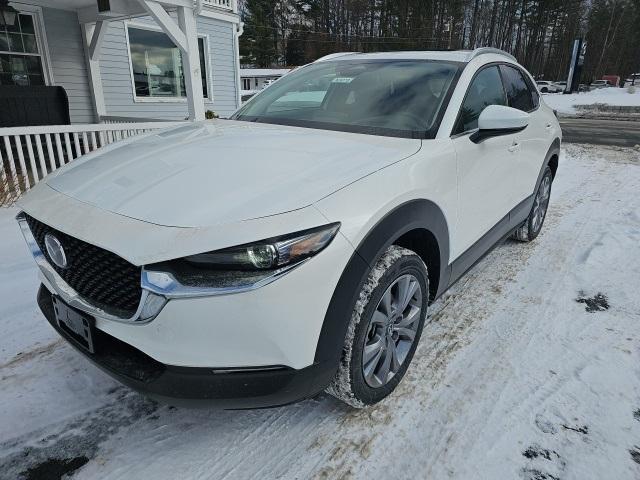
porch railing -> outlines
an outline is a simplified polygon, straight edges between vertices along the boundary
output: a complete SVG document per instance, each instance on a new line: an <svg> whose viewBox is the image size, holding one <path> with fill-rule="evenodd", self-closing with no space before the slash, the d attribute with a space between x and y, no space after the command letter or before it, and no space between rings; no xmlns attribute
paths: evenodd
<svg viewBox="0 0 640 480"><path fill-rule="evenodd" d="M161 122L174 121L172 120L153 118L131 117L121 116L111 116L103 115L99 117L99 123L115 124L128 123L149 123ZM174 120L177 121L183 121L181 120Z"/></svg>
<svg viewBox="0 0 640 480"><path fill-rule="evenodd" d="M202 0L202 4L205 6L215 7L228 10L235 12L237 11L237 0Z"/></svg>
<svg viewBox="0 0 640 480"><path fill-rule="evenodd" d="M104 146L132 136L159 129L181 124L182 122L148 122L144 123L120 123L64 125L0 128L0 206L11 205L23 193L27 191L41 180L49 173L81 156Z"/></svg>

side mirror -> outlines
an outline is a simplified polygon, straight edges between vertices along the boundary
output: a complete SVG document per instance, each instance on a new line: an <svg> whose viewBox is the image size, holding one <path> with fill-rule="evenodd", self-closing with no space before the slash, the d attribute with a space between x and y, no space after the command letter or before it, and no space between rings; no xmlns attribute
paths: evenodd
<svg viewBox="0 0 640 480"><path fill-rule="evenodd" d="M506 135L518 132L523 130L528 126L529 120L529 114L514 108L498 105L488 105L481 113L478 120L478 130L469 137L472 142L478 143L488 138L502 135Z"/></svg>

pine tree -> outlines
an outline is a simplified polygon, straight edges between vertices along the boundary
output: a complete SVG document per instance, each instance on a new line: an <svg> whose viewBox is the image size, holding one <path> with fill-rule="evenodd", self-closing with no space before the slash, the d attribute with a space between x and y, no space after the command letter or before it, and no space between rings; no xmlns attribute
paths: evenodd
<svg viewBox="0 0 640 480"><path fill-rule="evenodd" d="M266 0L246 0L244 4L244 11L243 20L245 25L243 34L240 38L240 47L241 63L248 64L258 67L270 67L276 63L278 59L277 28L275 17L275 7L277 2Z"/></svg>

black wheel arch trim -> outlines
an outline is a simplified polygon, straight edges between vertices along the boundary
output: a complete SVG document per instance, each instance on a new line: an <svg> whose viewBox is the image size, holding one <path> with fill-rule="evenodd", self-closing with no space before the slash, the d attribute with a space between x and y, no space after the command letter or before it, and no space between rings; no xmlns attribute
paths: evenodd
<svg viewBox="0 0 640 480"><path fill-rule="evenodd" d="M544 161L541 166L538 177L536 181L535 187L533 193L537 192L538 188L543 176L547 166L548 166L551 159L554 155L558 157L559 161L560 149L560 145L561 143L559 138L555 138L548 150L545 156ZM555 177L555 171L554 174Z"/></svg>
<svg viewBox="0 0 640 480"><path fill-rule="evenodd" d="M346 266L338 282L326 312L316 349L314 363L327 363L335 366L334 373L337 368L343 347L343 343L354 306L359 296L360 290L377 258L391 245L404 234L416 229L423 229L432 233L438 243L440 258L439 287L438 296L448 283L449 239L449 229L443 212L434 202L424 199L417 199L403 203L385 215L370 231L357 247Z"/></svg>
<svg viewBox="0 0 640 480"><path fill-rule="evenodd" d="M528 216L533 206L534 199L546 170L546 167L550 165L551 157L556 156L559 161L560 147L560 138L555 138L548 150L542 163L540 169L532 194L515 207L511 212L511 222L512 224L514 219L521 219L520 223L516 222L518 226L524 222Z"/></svg>

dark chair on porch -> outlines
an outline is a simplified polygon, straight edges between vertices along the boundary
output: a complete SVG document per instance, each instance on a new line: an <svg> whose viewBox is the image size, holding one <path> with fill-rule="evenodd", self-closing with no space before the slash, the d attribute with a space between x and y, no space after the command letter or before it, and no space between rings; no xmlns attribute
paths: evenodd
<svg viewBox="0 0 640 480"><path fill-rule="evenodd" d="M0 89L0 128L7 127L26 127L48 125L70 125L69 105L66 92L62 86L28 86L2 85ZM5 138L5 142L0 142L0 156L3 160L5 171L10 171L9 158L26 158L29 154L29 146L32 151L36 149L36 145L27 145L35 136L18 142L13 138ZM30 166L27 162L26 171L22 171L20 163L16 171L19 181L24 182L24 176L28 175L35 176ZM48 151L44 148L43 153L44 160L49 163L55 162L60 167L62 162L57 162L48 155ZM43 177L47 172L38 171L38 175ZM41 144L45 143L44 137L40 136Z"/></svg>
<svg viewBox="0 0 640 480"><path fill-rule="evenodd" d="M46 125L70 125L69 105L66 92L62 86L26 86L4 85L0 89L0 127L12 127Z"/></svg>

